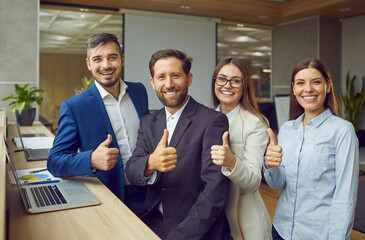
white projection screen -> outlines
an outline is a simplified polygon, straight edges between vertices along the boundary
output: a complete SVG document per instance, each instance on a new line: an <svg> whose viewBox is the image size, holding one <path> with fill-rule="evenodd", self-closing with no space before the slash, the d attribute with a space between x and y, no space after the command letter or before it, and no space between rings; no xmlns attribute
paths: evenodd
<svg viewBox="0 0 365 240"><path fill-rule="evenodd" d="M152 54L161 49L173 48L183 51L189 56L193 58L191 72L193 76L192 84L189 88L189 95L199 102L209 107L212 107L210 84L216 60L216 22L211 19L199 18L166 17L162 14L157 16L149 16L129 13L125 13L124 26L124 46L125 57L124 80L134 82L142 82L145 86L147 90L150 110L156 110L163 107L156 95L149 81L150 76L148 64Z"/></svg>

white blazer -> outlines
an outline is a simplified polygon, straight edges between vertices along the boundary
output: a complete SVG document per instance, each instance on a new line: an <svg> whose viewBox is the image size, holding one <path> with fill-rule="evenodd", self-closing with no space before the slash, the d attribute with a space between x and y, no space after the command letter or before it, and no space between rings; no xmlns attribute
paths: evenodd
<svg viewBox="0 0 365 240"><path fill-rule="evenodd" d="M231 180L229 195L226 204L225 209L230 227L232 237L236 240L242 238L242 233L245 240L268 240L272 239L271 230L271 221L269 215L259 192L258 188L261 182L261 170L263 163L263 157L268 141L267 126L256 116L241 107L234 117L229 128L230 143L232 152L237 156L237 160L236 165L232 172L223 167L221 172Z"/></svg>

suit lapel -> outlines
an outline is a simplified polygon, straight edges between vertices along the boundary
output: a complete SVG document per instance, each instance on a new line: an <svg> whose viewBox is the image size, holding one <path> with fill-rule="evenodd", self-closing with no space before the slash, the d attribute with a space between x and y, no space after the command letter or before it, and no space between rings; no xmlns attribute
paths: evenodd
<svg viewBox="0 0 365 240"><path fill-rule="evenodd" d="M159 142L160 141L163 134L164 130L166 127L166 117L165 108L163 108L159 110L159 111L156 115L156 117L152 124L152 130L154 131L153 136L154 136L154 140L155 148Z"/></svg>
<svg viewBox="0 0 365 240"><path fill-rule="evenodd" d="M185 131L188 127L190 125L191 121L189 117L195 114L198 106L197 102L191 97L190 97L189 101L186 106L181 115L177 124L170 142L169 146L177 148L176 147L177 145L183 135Z"/></svg>
<svg viewBox="0 0 365 240"><path fill-rule="evenodd" d="M98 118L105 128L106 132L112 135L113 139L113 144L114 142L115 147L118 147L116 140L116 138L109 118L103 102L99 93L95 85L95 83L93 83L93 84L90 88L89 94L90 100L96 112L96 116L93 116L97 118ZM107 137L106 135L105 138Z"/></svg>
<svg viewBox="0 0 365 240"><path fill-rule="evenodd" d="M127 91L131 100L137 112L139 119L143 116L143 114L142 110L140 106L141 101L139 99L139 95L140 95L137 88L132 84L128 82L124 81L124 83L128 86Z"/></svg>

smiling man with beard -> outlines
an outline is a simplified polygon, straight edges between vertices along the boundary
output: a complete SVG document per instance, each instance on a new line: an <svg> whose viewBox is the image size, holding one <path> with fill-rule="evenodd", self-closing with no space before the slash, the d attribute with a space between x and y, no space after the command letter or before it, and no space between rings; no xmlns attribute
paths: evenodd
<svg viewBox="0 0 365 240"><path fill-rule="evenodd" d="M158 97L165 107L160 110L141 118L136 148L127 164L126 170L127 176L131 183L142 186L148 185L146 202L145 206L147 211L141 218L153 231L163 239L207 239L211 240L231 239L228 223L223 208L229 191L229 180L222 175L219 167L212 162L210 154L211 145L222 144L222 134L228 130L228 121L225 115L201 105L188 95L188 89L192 82L193 76L190 72L192 59L182 52L174 49L165 49L153 54L149 64L151 76L150 82Z"/></svg>
<svg viewBox="0 0 365 240"><path fill-rule="evenodd" d="M93 75L95 80L91 87L80 94L65 101L61 105L60 117L58 123L58 129L51 152L47 161L47 167L52 174L59 177L84 176L91 176L96 177L102 182L136 214L141 215L144 211L144 202L146 191L145 187L132 186L125 177L124 169L135 147L137 139L138 122L141 117L149 113L147 94L144 86L140 83L122 81L121 76L124 59L120 45L115 35L106 33L92 35L88 40L86 64Z"/></svg>

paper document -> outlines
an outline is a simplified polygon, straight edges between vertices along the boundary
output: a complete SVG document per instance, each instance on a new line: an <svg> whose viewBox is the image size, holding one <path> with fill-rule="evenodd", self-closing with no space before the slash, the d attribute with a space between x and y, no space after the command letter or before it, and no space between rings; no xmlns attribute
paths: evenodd
<svg viewBox="0 0 365 240"><path fill-rule="evenodd" d="M24 147L28 149L48 149L52 148L54 137L24 137L22 138L24 146ZM19 137L17 137L13 139L17 147L22 147Z"/></svg>
<svg viewBox="0 0 365 240"><path fill-rule="evenodd" d="M16 170L18 176L19 182L21 185L30 184L34 184L52 182L58 182L62 180L62 178L54 177L48 170L31 173L34 171L39 170L44 168L32 168L34 169L30 169ZM8 173L9 179L12 185L16 185L16 182L12 171L9 170Z"/></svg>

